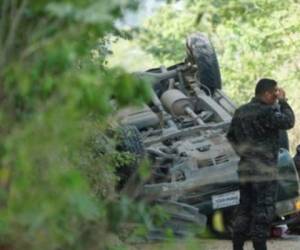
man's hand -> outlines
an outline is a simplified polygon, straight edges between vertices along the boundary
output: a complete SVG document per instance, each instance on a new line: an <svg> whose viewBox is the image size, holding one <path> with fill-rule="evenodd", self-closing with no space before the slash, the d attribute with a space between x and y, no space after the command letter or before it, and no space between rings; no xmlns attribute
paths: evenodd
<svg viewBox="0 0 300 250"><path fill-rule="evenodd" d="M276 94L278 99L281 100L286 100L286 96L285 92L282 88L278 88L277 91L277 93Z"/></svg>

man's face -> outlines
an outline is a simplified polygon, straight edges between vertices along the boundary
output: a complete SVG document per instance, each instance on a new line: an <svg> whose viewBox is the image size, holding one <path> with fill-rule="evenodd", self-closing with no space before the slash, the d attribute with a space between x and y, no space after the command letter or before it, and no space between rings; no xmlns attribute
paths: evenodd
<svg viewBox="0 0 300 250"><path fill-rule="evenodd" d="M266 104L272 105L275 104L278 98L278 93L279 89L276 87L273 89L265 92L264 96L264 100Z"/></svg>

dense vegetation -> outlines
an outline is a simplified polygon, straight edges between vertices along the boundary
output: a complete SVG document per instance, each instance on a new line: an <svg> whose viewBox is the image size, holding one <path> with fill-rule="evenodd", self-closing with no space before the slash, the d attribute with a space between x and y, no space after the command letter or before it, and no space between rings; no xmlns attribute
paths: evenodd
<svg viewBox="0 0 300 250"><path fill-rule="evenodd" d="M115 20L121 17L121 9L135 8L134 1L103 1L67 0L63 1L5 0L1 3L0 42L0 137L0 248L18 249L102 249L111 245L108 234L132 208L128 201L112 199L114 194L116 157L111 157L115 153L113 141L98 136L108 123L108 115L112 114L113 110L130 103L138 104L148 96L147 85L135 79L123 70L116 68L106 69L105 60L108 51L105 46L105 36L109 33L120 34L114 27ZM109 151L111 155L102 154Z"/></svg>

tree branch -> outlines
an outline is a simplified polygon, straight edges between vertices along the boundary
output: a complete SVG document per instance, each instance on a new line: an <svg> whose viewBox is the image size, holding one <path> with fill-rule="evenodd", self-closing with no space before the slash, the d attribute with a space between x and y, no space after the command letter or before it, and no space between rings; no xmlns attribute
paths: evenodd
<svg viewBox="0 0 300 250"><path fill-rule="evenodd" d="M48 45L52 42L64 32L67 32L64 30L63 32L59 31L59 27L61 27L63 21L59 20L50 21L48 20L44 20L44 22L40 23L36 26L33 28L35 32L33 36L34 37L26 48L24 48L20 56L20 60L23 60L30 56L37 51ZM49 28L58 30L56 34L49 37L46 36L47 33Z"/></svg>
<svg viewBox="0 0 300 250"><path fill-rule="evenodd" d="M3 0L4 2L2 4L0 20L0 47L1 49L4 43L5 39L6 23L7 20L5 19L8 19L7 12L8 14L9 1L11 0ZM2 48L0 52L2 55Z"/></svg>
<svg viewBox="0 0 300 250"><path fill-rule="evenodd" d="M27 0L22 0L20 7L17 9L13 19L10 21L11 23L10 27L8 31L8 35L3 47L2 57L0 59L0 75L2 71L4 66L7 62L9 59L9 53L15 43L17 29L20 23L22 16L23 13L27 3ZM14 8L12 5L11 7L14 9Z"/></svg>

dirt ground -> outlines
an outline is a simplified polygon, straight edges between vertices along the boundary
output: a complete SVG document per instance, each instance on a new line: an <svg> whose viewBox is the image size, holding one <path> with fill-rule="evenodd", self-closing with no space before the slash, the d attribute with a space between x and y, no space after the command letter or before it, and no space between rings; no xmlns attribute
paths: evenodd
<svg viewBox="0 0 300 250"><path fill-rule="evenodd" d="M206 239L201 240L183 241L178 241L170 243L143 244L139 245L135 245L135 249L142 250L232 250L232 245L230 240ZM268 240L268 250L300 250L300 235L296 236L289 236L289 238L283 239L274 239ZM250 241L245 244L244 250L253 250L252 244Z"/></svg>
<svg viewBox="0 0 300 250"><path fill-rule="evenodd" d="M269 240L268 243L268 250L299 250L300 248L300 238L297 239L299 240L286 240L288 239L282 240ZM208 240L204 245L202 250L232 250L232 245L230 241L226 240ZM246 242L246 246L245 244L244 250L253 250L252 243L250 242Z"/></svg>

